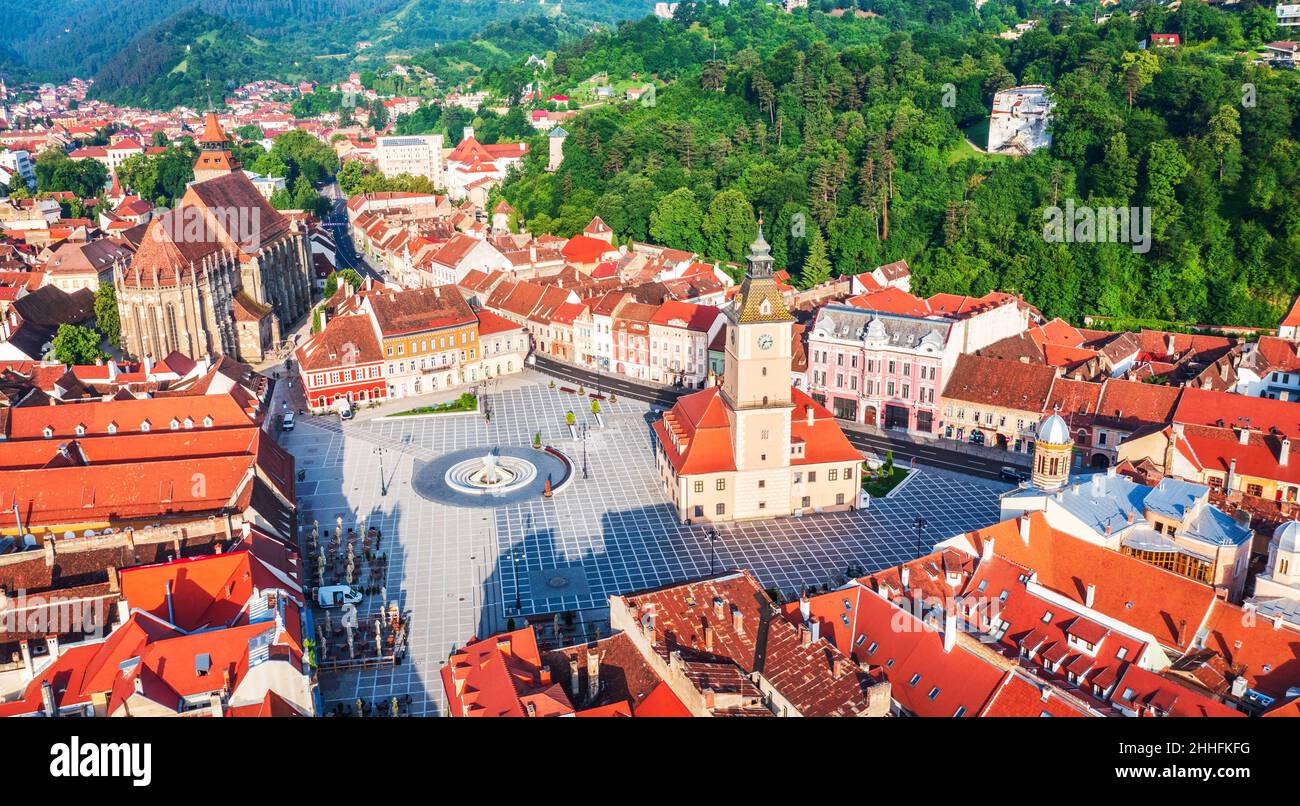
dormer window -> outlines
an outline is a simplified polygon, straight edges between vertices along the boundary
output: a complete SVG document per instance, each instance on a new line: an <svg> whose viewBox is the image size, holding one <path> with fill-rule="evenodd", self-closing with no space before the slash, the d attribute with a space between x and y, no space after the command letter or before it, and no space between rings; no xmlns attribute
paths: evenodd
<svg viewBox="0 0 1300 806"><path fill-rule="evenodd" d="M75 428L76 435L80 436L84 436L86 432L86 427L82 424L78 424Z"/></svg>
<svg viewBox="0 0 1300 806"><path fill-rule="evenodd" d="M180 427L180 421L173 417L169 424L171 430L178 430Z"/></svg>
<svg viewBox="0 0 1300 806"><path fill-rule="evenodd" d="M46 426L43 430L43 434L45 438L51 438L54 433L52 427Z"/></svg>
<svg viewBox="0 0 1300 806"><path fill-rule="evenodd" d="M118 429L115 422L110 422L107 427L106 430L108 434L116 434Z"/></svg>
<svg viewBox="0 0 1300 806"><path fill-rule="evenodd" d="M143 432L149 432L151 428L151 423L147 420L143 420L140 426L140 430Z"/></svg>
<svg viewBox="0 0 1300 806"><path fill-rule="evenodd" d="M204 427L208 428L212 427L213 423L213 419L209 416L205 416L203 423Z"/></svg>
<svg viewBox="0 0 1300 806"><path fill-rule="evenodd" d="M188 430L193 428L194 422L191 417L186 417L183 423L184 428Z"/></svg>

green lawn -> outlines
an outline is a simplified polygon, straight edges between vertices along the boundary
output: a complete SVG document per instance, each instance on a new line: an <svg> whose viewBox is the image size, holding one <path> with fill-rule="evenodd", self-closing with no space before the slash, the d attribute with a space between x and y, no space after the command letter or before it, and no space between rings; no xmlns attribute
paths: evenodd
<svg viewBox="0 0 1300 806"><path fill-rule="evenodd" d="M883 472L883 468L879 471L873 471L864 468L863 475L862 488L874 498L884 497L900 483L906 477L908 471L895 465L888 476L877 475Z"/></svg>
<svg viewBox="0 0 1300 806"><path fill-rule="evenodd" d="M469 393L465 393L455 400L446 403L420 407L390 415L395 417L444 413L467 412L477 410L477 399L475 395Z"/></svg>

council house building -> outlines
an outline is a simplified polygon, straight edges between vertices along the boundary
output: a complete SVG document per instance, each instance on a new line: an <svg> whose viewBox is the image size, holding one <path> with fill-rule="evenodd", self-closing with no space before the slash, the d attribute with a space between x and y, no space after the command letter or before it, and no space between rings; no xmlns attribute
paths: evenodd
<svg viewBox="0 0 1300 806"><path fill-rule="evenodd" d="M857 507L862 460L828 410L791 384L793 317L784 304L781 288L773 277L773 261L760 229L758 238L751 246L747 276L736 302L727 309L723 384L683 397L653 426L657 439L657 462L661 477L681 519L688 522L758 519Z"/></svg>

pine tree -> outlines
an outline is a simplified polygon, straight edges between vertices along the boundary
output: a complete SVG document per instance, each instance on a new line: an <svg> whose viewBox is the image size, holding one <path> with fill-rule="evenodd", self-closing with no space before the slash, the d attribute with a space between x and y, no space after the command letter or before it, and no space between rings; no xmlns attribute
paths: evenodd
<svg viewBox="0 0 1300 806"><path fill-rule="evenodd" d="M819 228L813 226L809 241L809 250L801 272L801 285L806 289L825 283L831 279L831 266L828 258L826 245Z"/></svg>

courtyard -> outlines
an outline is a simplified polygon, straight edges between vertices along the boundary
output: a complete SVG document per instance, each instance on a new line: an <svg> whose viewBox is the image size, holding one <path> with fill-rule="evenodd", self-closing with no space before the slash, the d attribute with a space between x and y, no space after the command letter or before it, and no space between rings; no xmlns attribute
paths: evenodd
<svg viewBox="0 0 1300 806"><path fill-rule="evenodd" d="M439 671L451 650L470 639L540 619L542 639L577 640L599 634L609 596L738 568L750 569L766 587L788 596L807 586L840 585L850 573L864 573L918 556L939 541L997 520L999 483L923 468L888 497L865 510L720 526L713 541L707 528L678 523L655 471L650 424L657 416L647 404L625 399L601 404L605 428L598 428L587 399L549 387L547 376L531 373L489 394L490 422L479 413L364 419L342 424L336 417L306 417L280 441L298 459L300 523L332 527L341 516L346 529L362 520L382 530L387 561L386 598L411 614L407 661L396 667L334 674L321 681L326 710L338 702L410 697L412 715L440 715L443 705ZM529 496L494 507L459 506L423 495L413 485L420 470L454 452L487 454L494 447L529 450L538 432L543 442L568 455L574 466L572 482L552 497ZM366 597L358 612L370 621L385 604L378 595ZM573 410L580 438L574 440L564 419ZM918 535L918 518L927 524Z"/></svg>

